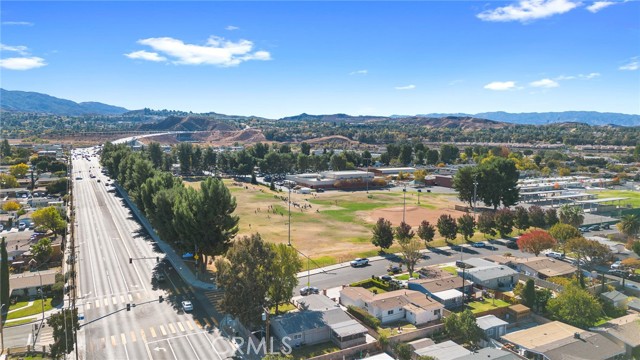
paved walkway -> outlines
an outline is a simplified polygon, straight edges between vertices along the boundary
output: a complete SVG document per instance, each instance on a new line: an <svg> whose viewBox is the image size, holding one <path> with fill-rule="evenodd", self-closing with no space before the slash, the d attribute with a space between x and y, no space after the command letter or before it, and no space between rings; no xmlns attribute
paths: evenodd
<svg viewBox="0 0 640 360"><path fill-rule="evenodd" d="M30 301L27 303L28 304L19 308L13 309L8 311L7 314L10 313L15 312L22 309L29 307L33 305L34 301Z"/></svg>

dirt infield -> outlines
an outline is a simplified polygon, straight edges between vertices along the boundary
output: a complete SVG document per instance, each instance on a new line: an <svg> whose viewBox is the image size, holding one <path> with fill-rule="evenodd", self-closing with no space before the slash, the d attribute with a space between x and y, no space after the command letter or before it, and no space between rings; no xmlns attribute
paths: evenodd
<svg viewBox="0 0 640 360"><path fill-rule="evenodd" d="M405 222L413 227L414 229L418 227L423 220L426 220L435 226L439 217L443 214L447 214L455 218L463 215L463 212L445 208L435 209L428 209L416 206L407 206L405 214ZM402 221L403 217L403 207L395 207L391 208L384 208L375 210L364 216L364 219L369 222L374 223L381 217L390 221L395 226L399 225Z"/></svg>

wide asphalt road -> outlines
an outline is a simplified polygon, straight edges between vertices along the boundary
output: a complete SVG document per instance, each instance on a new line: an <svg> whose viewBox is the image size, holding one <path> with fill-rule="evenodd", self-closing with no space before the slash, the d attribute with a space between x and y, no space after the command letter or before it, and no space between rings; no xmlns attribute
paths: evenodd
<svg viewBox="0 0 640 360"><path fill-rule="evenodd" d="M121 198L114 193L108 192L105 184L111 180L101 174L97 156L82 157L81 153L91 153L88 149L76 150L73 162L74 200L76 219L76 240L79 281L78 302L79 313L84 316L79 333L79 351L84 359L121 359L125 360L152 359L226 359L236 351L235 346L220 335L217 329L209 332L202 329L208 325L213 325L213 320L207 317L200 302L193 296L193 291L179 279L163 261L163 254L157 251L154 244L137 223ZM194 312L185 313L181 307L181 302L186 299L193 301ZM163 273L168 278L159 284L154 278L154 273ZM159 303L159 296L163 296L163 302Z"/></svg>

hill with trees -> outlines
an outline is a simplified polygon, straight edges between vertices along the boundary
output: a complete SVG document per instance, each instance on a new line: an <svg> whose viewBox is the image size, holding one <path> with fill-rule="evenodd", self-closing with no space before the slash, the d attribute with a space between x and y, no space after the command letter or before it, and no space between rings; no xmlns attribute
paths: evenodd
<svg viewBox="0 0 640 360"><path fill-rule="evenodd" d="M111 115L118 115L126 113L128 110L124 108L96 102L87 102L77 103L70 100L62 99L36 92L13 91L0 89L0 109L4 111L27 112L52 114L63 115L83 115L88 114Z"/></svg>

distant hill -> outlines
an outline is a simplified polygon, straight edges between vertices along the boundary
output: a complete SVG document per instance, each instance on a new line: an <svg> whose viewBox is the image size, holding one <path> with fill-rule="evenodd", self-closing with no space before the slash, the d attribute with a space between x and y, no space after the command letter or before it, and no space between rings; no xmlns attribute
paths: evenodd
<svg viewBox="0 0 640 360"><path fill-rule="evenodd" d="M302 114L288 117L282 118L278 120L285 121L311 121L334 122L338 123L345 122L351 123L358 122L364 122L374 120L386 120L390 118L382 116L353 116L345 114L314 115L303 113Z"/></svg>
<svg viewBox="0 0 640 360"><path fill-rule="evenodd" d="M167 116L164 120L154 123L144 124L140 125L139 129L145 131L226 131L239 130L226 121L211 117L199 115L191 115L189 116Z"/></svg>
<svg viewBox="0 0 640 360"><path fill-rule="evenodd" d="M415 124L428 127L435 127L458 128L465 130L469 130L487 128L500 128L512 126L512 124L475 117L468 115L456 116L444 114L441 116L428 116L424 115L412 116L395 115L387 117L377 116L352 116L344 114L322 115L311 115L304 113L299 115L289 117L281 118L280 121L317 121L343 123L366 123L390 121L397 123L402 123Z"/></svg>
<svg viewBox="0 0 640 360"><path fill-rule="evenodd" d="M519 113L497 112L488 112L473 114L443 114L439 113L435 114L416 115L419 116L434 117L457 116L467 116L517 124L525 124L542 125L552 123L565 123L576 122L601 126L607 125L626 126L640 126L640 115L636 115L617 113L605 113L590 111L568 111L564 112ZM397 118L402 116L394 115Z"/></svg>
<svg viewBox="0 0 640 360"><path fill-rule="evenodd" d="M89 102L77 103L70 100L62 99L36 92L10 91L11 90L0 89L0 109L5 111L28 112L75 116L76 115L94 114L101 115L119 115L127 112L128 110L124 108L96 102Z"/></svg>

